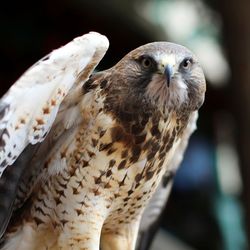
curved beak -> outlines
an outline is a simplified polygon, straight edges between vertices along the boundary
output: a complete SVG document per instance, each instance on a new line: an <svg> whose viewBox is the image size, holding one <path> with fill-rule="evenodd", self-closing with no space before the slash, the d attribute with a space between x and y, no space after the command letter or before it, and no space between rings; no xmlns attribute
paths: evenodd
<svg viewBox="0 0 250 250"><path fill-rule="evenodd" d="M175 59L173 56L169 56L161 59L159 65L159 72L164 75L165 75L166 79L167 85L169 88L171 81L171 79L174 73Z"/></svg>
<svg viewBox="0 0 250 250"><path fill-rule="evenodd" d="M173 67L169 66L171 65L166 65L165 67L164 74L166 78L167 82L167 85L169 88L171 79L173 72Z"/></svg>

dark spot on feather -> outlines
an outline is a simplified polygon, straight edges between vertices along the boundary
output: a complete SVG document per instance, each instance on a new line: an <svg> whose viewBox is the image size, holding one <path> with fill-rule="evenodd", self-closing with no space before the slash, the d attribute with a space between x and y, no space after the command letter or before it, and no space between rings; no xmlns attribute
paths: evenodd
<svg viewBox="0 0 250 250"><path fill-rule="evenodd" d="M78 203L85 207L87 208L90 207L85 201L82 201Z"/></svg>
<svg viewBox="0 0 250 250"><path fill-rule="evenodd" d="M43 107L43 114L49 114L50 112L50 111L49 107L45 107L44 109Z"/></svg>
<svg viewBox="0 0 250 250"><path fill-rule="evenodd" d="M129 163L136 163L139 159L140 155L135 155L131 157L130 157L129 161L131 162Z"/></svg>
<svg viewBox="0 0 250 250"><path fill-rule="evenodd" d="M138 184L140 182L142 178L142 174L140 173L135 176L135 180Z"/></svg>
<svg viewBox="0 0 250 250"><path fill-rule="evenodd" d="M35 140L39 139L39 135L35 135L34 138Z"/></svg>
<svg viewBox="0 0 250 250"><path fill-rule="evenodd" d="M165 156L164 158L160 160L159 165L159 167L162 167L165 160Z"/></svg>
<svg viewBox="0 0 250 250"><path fill-rule="evenodd" d="M60 222L64 227L65 225L68 221L64 219L61 219Z"/></svg>
<svg viewBox="0 0 250 250"><path fill-rule="evenodd" d="M34 206L35 211L39 212L40 213L45 216L48 216L48 214L43 211L40 207L36 206Z"/></svg>
<svg viewBox="0 0 250 250"><path fill-rule="evenodd" d="M61 159L64 158L66 158L66 151L65 150L61 152L60 155Z"/></svg>
<svg viewBox="0 0 250 250"><path fill-rule="evenodd" d="M151 146L150 152L153 153L155 153L159 151L160 147L160 145L158 141L156 141L152 143Z"/></svg>
<svg viewBox="0 0 250 250"><path fill-rule="evenodd" d="M154 175L154 171L148 171L147 170L146 174L145 178L146 176L146 181L150 180L153 176Z"/></svg>
<svg viewBox="0 0 250 250"><path fill-rule="evenodd" d="M168 143L170 136L168 132L164 137L163 139L163 143L166 145Z"/></svg>
<svg viewBox="0 0 250 250"><path fill-rule="evenodd" d="M76 189L78 188L73 187L72 189L73 191L74 196L75 195L80 193L81 192Z"/></svg>
<svg viewBox="0 0 250 250"><path fill-rule="evenodd" d="M36 121L38 125L43 125L44 124L44 120L43 119L39 119L40 118L36 119ZM24 120L23 120L24 121ZM23 123L24 123L24 122Z"/></svg>
<svg viewBox="0 0 250 250"><path fill-rule="evenodd" d="M174 172L173 171L169 171L168 174L164 175L162 179L162 185L164 188L167 187L168 183L172 180L174 176Z"/></svg>
<svg viewBox="0 0 250 250"><path fill-rule="evenodd" d="M64 189L68 188L67 187L67 184L63 183L62 183L58 181L58 183L60 186L61 187Z"/></svg>
<svg viewBox="0 0 250 250"><path fill-rule="evenodd" d="M56 193L60 196L62 196L66 198L64 191L65 187L65 185L63 190L56 190Z"/></svg>
<svg viewBox="0 0 250 250"><path fill-rule="evenodd" d="M147 155L147 159L148 161L152 160L155 156L156 153L155 152L151 152L151 153Z"/></svg>
<svg viewBox="0 0 250 250"><path fill-rule="evenodd" d="M83 159L81 167L83 168L88 166L89 164L89 162L84 160Z"/></svg>
<svg viewBox="0 0 250 250"><path fill-rule="evenodd" d="M91 159L94 155L95 157L95 153L91 151L88 150L87 152L90 158L91 156Z"/></svg>
<svg viewBox="0 0 250 250"><path fill-rule="evenodd" d="M110 155L116 151L118 149L112 148L108 150L107 155Z"/></svg>
<svg viewBox="0 0 250 250"><path fill-rule="evenodd" d="M5 159L1 164L0 166L3 167L5 167L7 165L7 161Z"/></svg>
<svg viewBox="0 0 250 250"><path fill-rule="evenodd" d="M169 141L166 146L165 148L165 152L167 152L171 149L175 138L173 137L172 136L169 140Z"/></svg>
<svg viewBox="0 0 250 250"><path fill-rule="evenodd" d="M119 184L119 187L124 186L125 182L126 177L127 179L127 173L126 173L123 179Z"/></svg>
<svg viewBox="0 0 250 250"><path fill-rule="evenodd" d="M106 130L102 130L99 135L101 139L102 136L103 137L106 132Z"/></svg>
<svg viewBox="0 0 250 250"><path fill-rule="evenodd" d="M99 196L101 194L99 190L98 189L94 189L96 190L93 190L93 192L95 196Z"/></svg>
<svg viewBox="0 0 250 250"><path fill-rule="evenodd" d="M105 79L103 80L102 80L100 85L101 89L105 88L107 84L107 80Z"/></svg>
<svg viewBox="0 0 250 250"><path fill-rule="evenodd" d="M0 147L3 147L1 148L5 147L6 143L3 139L2 137L0 140Z"/></svg>
<svg viewBox="0 0 250 250"><path fill-rule="evenodd" d="M8 111L9 107L9 104L7 104L1 103L0 108L0 120L2 120L2 118L6 115L4 114Z"/></svg>
<svg viewBox="0 0 250 250"><path fill-rule="evenodd" d="M139 196L135 198L137 199L137 201L141 200L143 196Z"/></svg>
<svg viewBox="0 0 250 250"><path fill-rule="evenodd" d="M76 211L78 216L83 215L84 215L83 211L80 209L75 209L75 211Z"/></svg>
<svg viewBox="0 0 250 250"><path fill-rule="evenodd" d="M127 160L126 162L126 160L122 160L118 166L118 170L119 170L123 169L126 165Z"/></svg>
<svg viewBox="0 0 250 250"><path fill-rule="evenodd" d="M108 177L112 175L112 170L108 170L106 174L106 177Z"/></svg>
<svg viewBox="0 0 250 250"><path fill-rule="evenodd" d="M152 136L156 137L158 140L160 138L161 134L158 128L158 124L156 125L155 125L151 128L150 133L151 131Z"/></svg>
<svg viewBox="0 0 250 250"><path fill-rule="evenodd" d="M126 202L131 198L127 197L122 200L125 202Z"/></svg>
<svg viewBox="0 0 250 250"><path fill-rule="evenodd" d="M161 171L162 169L160 166L157 170L156 174L158 175Z"/></svg>
<svg viewBox="0 0 250 250"><path fill-rule="evenodd" d="M113 159L111 160L110 160L109 164L109 168L111 168L115 165L116 161Z"/></svg>
<svg viewBox="0 0 250 250"><path fill-rule="evenodd" d="M159 158L160 160L165 159L166 154L167 153L163 151L163 152L159 154Z"/></svg>
<svg viewBox="0 0 250 250"><path fill-rule="evenodd" d="M99 151L107 150L111 148L113 144L114 143L106 143L108 144L104 143L101 143L99 147Z"/></svg>
<svg viewBox="0 0 250 250"><path fill-rule="evenodd" d="M44 224L44 221L43 221L39 218L35 216L34 219L35 222L38 227L40 224Z"/></svg>
<svg viewBox="0 0 250 250"><path fill-rule="evenodd" d="M82 88L83 90L83 94L86 94L87 93L91 90L95 89L97 86L97 84L94 84L94 82L92 78L89 79L89 80L85 82Z"/></svg>
<svg viewBox="0 0 250 250"><path fill-rule="evenodd" d="M112 187L109 182L105 184L104 187L105 188L107 189Z"/></svg>
<svg viewBox="0 0 250 250"><path fill-rule="evenodd" d="M101 177L102 176L98 177L94 177L95 181L95 184L100 184L102 182Z"/></svg>
<svg viewBox="0 0 250 250"><path fill-rule="evenodd" d="M59 206L57 205L61 204L61 202L60 197L54 197L54 201L56 202L56 206Z"/></svg>
<svg viewBox="0 0 250 250"><path fill-rule="evenodd" d="M50 104L51 102L51 106L56 106L56 100L52 99L51 98Z"/></svg>
<svg viewBox="0 0 250 250"><path fill-rule="evenodd" d="M130 196L133 192L133 190L129 190L128 192L128 196Z"/></svg>
<svg viewBox="0 0 250 250"><path fill-rule="evenodd" d="M115 193L114 196L116 198L120 197L121 195L119 193ZM121 211L123 209L120 208L116 211Z"/></svg>

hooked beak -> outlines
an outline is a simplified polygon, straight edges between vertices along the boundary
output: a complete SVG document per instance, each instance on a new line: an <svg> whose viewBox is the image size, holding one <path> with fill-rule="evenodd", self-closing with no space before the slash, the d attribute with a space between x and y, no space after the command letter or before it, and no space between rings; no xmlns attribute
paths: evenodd
<svg viewBox="0 0 250 250"><path fill-rule="evenodd" d="M168 88L170 85L171 79L174 73L175 60L176 59L171 56L169 56L164 58L160 61L159 66L159 72L164 75L165 75Z"/></svg>
<svg viewBox="0 0 250 250"><path fill-rule="evenodd" d="M172 78L173 69L170 65L166 65L165 67L164 74L166 78L167 82L167 83L168 88L170 86L171 76Z"/></svg>

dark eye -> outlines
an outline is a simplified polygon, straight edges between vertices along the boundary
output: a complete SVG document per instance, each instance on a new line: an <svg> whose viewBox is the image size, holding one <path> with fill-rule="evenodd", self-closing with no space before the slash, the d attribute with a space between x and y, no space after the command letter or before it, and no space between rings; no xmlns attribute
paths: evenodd
<svg viewBox="0 0 250 250"><path fill-rule="evenodd" d="M181 66L182 68L186 70L190 68L193 62L192 58L186 58L182 61Z"/></svg>
<svg viewBox="0 0 250 250"><path fill-rule="evenodd" d="M141 65L145 68L151 68L153 65L153 59L149 57L145 57L141 59Z"/></svg>

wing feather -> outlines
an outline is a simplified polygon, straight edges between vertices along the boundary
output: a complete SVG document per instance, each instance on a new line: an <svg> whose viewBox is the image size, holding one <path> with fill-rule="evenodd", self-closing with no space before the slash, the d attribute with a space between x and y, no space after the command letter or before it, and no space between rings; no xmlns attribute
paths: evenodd
<svg viewBox="0 0 250 250"><path fill-rule="evenodd" d="M17 158L28 144L35 144L44 140L52 125L56 118L59 108L65 97L69 94L71 89L77 88L79 84L85 82L104 55L107 49L109 44L106 37L94 32L76 38L64 46L54 51L39 61L24 73L20 78L9 90L3 97L0 102L0 177L7 166L12 165Z"/></svg>

